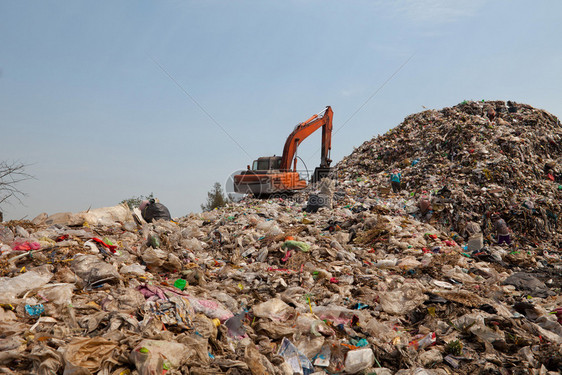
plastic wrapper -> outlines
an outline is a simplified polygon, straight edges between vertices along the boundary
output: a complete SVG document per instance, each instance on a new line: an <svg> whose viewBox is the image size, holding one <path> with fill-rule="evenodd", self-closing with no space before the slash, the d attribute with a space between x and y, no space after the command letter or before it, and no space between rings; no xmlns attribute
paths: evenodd
<svg viewBox="0 0 562 375"><path fill-rule="evenodd" d="M420 338L413 340L409 343L410 346L417 350L422 350L435 343L436 341L436 332L432 332Z"/></svg>
<svg viewBox="0 0 562 375"><path fill-rule="evenodd" d="M277 354L283 357L287 363L291 366L294 374L311 375L314 371L314 366L306 356L299 351L295 345L290 342L287 338L283 338Z"/></svg>
<svg viewBox="0 0 562 375"><path fill-rule="evenodd" d="M330 346L328 345L324 345L316 357L315 362L314 360L314 365L320 367L327 367L330 365L331 351Z"/></svg>

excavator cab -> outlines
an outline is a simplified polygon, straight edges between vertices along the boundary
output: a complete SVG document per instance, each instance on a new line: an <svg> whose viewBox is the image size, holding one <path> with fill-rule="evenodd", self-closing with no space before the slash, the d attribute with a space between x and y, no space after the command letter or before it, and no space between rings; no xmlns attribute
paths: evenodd
<svg viewBox="0 0 562 375"><path fill-rule="evenodd" d="M278 156L273 156L271 157L261 157L253 162L251 170L254 171L264 171L275 170L280 171L281 161L282 157Z"/></svg>
<svg viewBox="0 0 562 375"><path fill-rule="evenodd" d="M294 172L281 172L280 168L281 166L282 157L278 156L272 156L270 157L260 157L252 162L252 166L247 171L243 171L239 174L234 176L234 184L235 192L245 194L251 194L257 197L268 197L273 194L280 193L278 194L288 193L307 187L306 181L301 179L298 173Z"/></svg>

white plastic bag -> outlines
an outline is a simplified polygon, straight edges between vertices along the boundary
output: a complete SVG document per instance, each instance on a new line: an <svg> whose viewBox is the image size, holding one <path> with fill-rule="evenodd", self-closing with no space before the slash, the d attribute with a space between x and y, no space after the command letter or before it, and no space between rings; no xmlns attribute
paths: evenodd
<svg viewBox="0 0 562 375"><path fill-rule="evenodd" d="M50 265L44 265L12 278L7 278L0 280L0 303L13 303L15 299L27 291L41 287L46 284L52 279L53 275L51 271L53 267Z"/></svg>

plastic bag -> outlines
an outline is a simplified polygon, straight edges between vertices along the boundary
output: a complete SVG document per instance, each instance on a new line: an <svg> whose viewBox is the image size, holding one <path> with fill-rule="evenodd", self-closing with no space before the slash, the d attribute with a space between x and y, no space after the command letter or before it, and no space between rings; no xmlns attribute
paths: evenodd
<svg viewBox="0 0 562 375"><path fill-rule="evenodd" d="M169 211L167 207L160 203L156 202L152 199L146 207L142 211L142 216L148 223L158 220L171 220L171 216Z"/></svg>
<svg viewBox="0 0 562 375"><path fill-rule="evenodd" d="M283 232L276 223L275 221L271 220L270 221L266 221L262 222L259 223L256 228L261 231L265 232L265 236L268 237L276 236L282 234Z"/></svg>
<svg viewBox="0 0 562 375"><path fill-rule="evenodd" d="M86 282L91 285L103 282L115 281L120 279L120 275L114 266L105 262L96 256L94 255L77 254L71 264L71 269Z"/></svg>
<svg viewBox="0 0 562 375"><path fill-rule="evenodd" d="M29 232L19 225L15 227L15 229L16 235L20 237L27 238L30 236Z"/></svg>
<svg viewBox="0 0 562 375"><path fill-rule="evenodd" d="M380 305L384 311L390 314L403 315L420 305L429 298L423 293L423 289L418 285L414 284L406 284L399 288L386 292L382 292L379 294L380 298Z"/></svg>
<svg viewBox="0 0 562 375"><path fill-rule="evenodd" d="M330 362L327 370L330 373L339 373L343 371L345 366L345 354L343 353L342 346L338 344L332 345L332 347L330 358Z"/></svg>
<svg viewBox="0 0 562 375"><path fill-rule="evenodd" d="M0 280L0 303L13 303L16 298L25 292L34 289L39 288L48 283L52 279L53 275L51 271L52 267L51 265L45 265L33 269L27 272L12 278Z"/></svg>
<svg viewBox="0 0 562 375"><path fill-rule="evenodd" d="M196 330L196 335L201 337L205 339L213 339L217 337L218 331L216 323L220 325L220 320L219 322L217 318L212 320L202 314L197 314L192 320L194 329Z"/></svg>
<svg viewBox="0 0 562 375"><path fill-rule="evenodd" d="M145 274L146 272L146 266L138 264L139 263L133 263L135 264L127 265L121 267L120 272L123 274L131 274L141 276Z"/></svg>
<svg viewBox="0 0 562 375"><path fill-rule="evenodd" d="M71 221L77 224L87 223L91 225L113 225L118 222L123 223L121 222L133 221L132 213L126 203L122 203L115 206L98 208L78 213L74 215Z"/></svg>
<svg viewBox="0 0 562 375"><path fill-rule="evenodd" d="M28 358L32 360L33 364L33 367L30 372L31 373L39 375L43 375L58 374L60 369L63 367L63 357L62 353L46 345L36 345L32 347L32 348Z"/></svg>
<svg viewBox="0 0 562 375"><path fill-rule="evenodd" d="M233 313L226 309L222 304L218 302L213 300L197 298L192 296L187 297L193 308L196 313L202 313L211 319L217 318L223 323L227 320L233 316Z"/></svg>
<svg viewBox="0 0 562 375"><path fill-rule="evenodd" d="M118 343L99 337L89 338L76 338L68 344L67 348L63 356L66 364L65 368L64 375L84 374L89 372L96 373L100 370L104 362L111 358L113 351L117 348Z"/></svg>
<svg viewBox="0 0 562 375"><path fill-rule="evenodd" d="M228 333L230 337L237 338L241 338L246 335L246 331L243 325L243 321L246 316L246 312L240 312L232 317L225 321L224 325L228 328Z"/></svg>
<svg viewBox="0 0 562 375"><path fill-rule="evenodd" d="M267 301L254 306L253 307L253 311L255 316L262 318L268 318L275 321L285 321L294 313L294 309L290 306L278 298L274 298Z"/></svg>
<svg viewBox="0 0 562 375"><path fill-rule="evenodd" d="M208 246L206 243L201 241L196 238L191 238L182 241L182 246L186 247L186 248L195 252L197 252L201 251Z"/></svg>
<svg viewBox="0 0 562 375"><path fill-rule="evenodd" d="M468 240L467 247L467 251L471 252L475 251L479 251L483 246L483 237L482 233L476 233L475 235L471 236Z"/></svg>
<svg viewBox="0 0 562 375"><path fill-rule="evenodd" d="M190 352L189 348L183 344L175 342L159 340L154 340L144 339L131 352L128 359L134 364L140 375L149 375L162 374L171 369L177 368L186 361L190 357L185 354Z"/></svg>
<svg viewBox="0 0 562 375"><path fill-rule="evenodd" d="M189 349L183 353L182 360L188 362L193 363L197 361L202 365L208 365L210 359L208 349L208 345L209 341L198 334L195 334L184 336L178 339L179 342Z"/></svg>
<svg viewBox="0 0 562 375"><path fill-rule="evenodd" d="M296 341L294 343L298 350L308 358L313 359L319 354L323 347L326 339L323 336L319 337L312 337L308 335L303 335L298 339L295 338Z"/></svg>
<svg viewBox="0 0 562 375"><path fill-rule="evenodd" d="M51 302L57 305L66 305L70 304L75 286L74 284L66 283L61 283L57 284L49 284L45 286L37 293L42 297Z"/></svg>
<svg viewBox="0 0 562 375"><path fill-rule="evenodd" d="M181 236L184 238L194 238L192 237L198 238L202 236L203 236L203 232L195 225L189 225L181 231Z"/></svg>
<svg viewBox="0 0 562 375"><path fill-rule="evenodd" d="M150 267L159 267L163 265L167 257L167 253L159 249L147 248L143 253L141 257L144 262Z"/></svg>
<svg viewBox="0 0 562 375"><path fill-rule="evenodd" d="M354 374L359 372L372 366L374 362L375 357L372 349L368 348L364 349L353 350L348 352L345 361L345 372L350 374Z"/></svg>
<svg viewBox="0 0 562 375"><path fill-rule="evenodd" d="M40 243L39 243L35 241L30 241L18 239L14 241L12 245L12 249L16 251L22 251L39 250L41 247Z"/></svg>

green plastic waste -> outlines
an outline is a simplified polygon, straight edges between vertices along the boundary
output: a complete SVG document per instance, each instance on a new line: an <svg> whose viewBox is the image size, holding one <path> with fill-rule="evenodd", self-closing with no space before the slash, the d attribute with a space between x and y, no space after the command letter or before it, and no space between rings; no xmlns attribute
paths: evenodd
<svg viewBox="0 0 562 375"><path fill-rule="evenodd" d="M185 288L187 284L187 281L184 279L178 279L174 282L174 286L179 289L183 291Z"/></svg>
<svg viewBox="0 0 562 375"><path fill-rule="evenodd" d="M357 338L353 338L349 340L350 344L355 346L358 347L364 347L368 346L368 341L364 338L359 339Z"/></svg>
<svg viewBox="0 0 562 375"><path fill-rule="evenodd" d="M156 235L151 235L148 240L148 244L153 248L159 248L160 246L160 240L158 236Z"/></svg>
<svg viewBox="0 0 562 375"><path fill-rule="evenodd" d="M170 361L166 360L164 360L162 366L164 371L165 370L169 370L171 368L171 364Z"/></svg>
<svg viewBox="0 0 562 375"><path fill-rule="evenodd" d="M283 249L295 250L299 250L303 252L308 252L310 249L310 245L304 242L291 240L289 240L284 242L284 244L280 247Z"/></svg>

